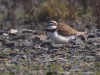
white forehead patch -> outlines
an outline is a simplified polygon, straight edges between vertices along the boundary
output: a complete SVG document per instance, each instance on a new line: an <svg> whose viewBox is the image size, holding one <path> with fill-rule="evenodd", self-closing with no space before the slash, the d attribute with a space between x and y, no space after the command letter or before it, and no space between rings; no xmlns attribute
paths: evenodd
<svg viewBox="0 0 100 75"><path fill-rule="evenodd" d="M49 24L58 24L56 21L52 20L53 21L49 21Z"/></svg>
<svg viewBox="0 0 100 75"><path fill-rule="evenodd" d="M52 21L54 23L58 23L56 21Z"/></svg>
<svg viewBox="0 0 100 75"><path fill-rule="evenodd" d="M56 29L58 27L56 26L47 26L47 29L52 30L52 29Z"/></svg>

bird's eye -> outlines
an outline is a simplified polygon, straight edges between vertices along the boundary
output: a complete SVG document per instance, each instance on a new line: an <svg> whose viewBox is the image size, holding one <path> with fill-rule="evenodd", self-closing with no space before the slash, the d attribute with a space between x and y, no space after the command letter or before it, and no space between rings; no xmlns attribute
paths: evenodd
<svg viewBox="0 0 100 75"><path fill-rule="evenodd" d="M54 24L52 23L48 23L48 26L52 26Z"/></svg>
<svg viewBox="0 0 100 75"><path fill-rule="evenodd" d="M57 23L53 23L53 25L57 26Z"/></svg>

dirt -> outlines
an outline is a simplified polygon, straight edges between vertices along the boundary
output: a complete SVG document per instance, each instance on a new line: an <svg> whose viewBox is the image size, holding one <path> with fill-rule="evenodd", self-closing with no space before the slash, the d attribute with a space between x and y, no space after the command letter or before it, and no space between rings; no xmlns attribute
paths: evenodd
<svg viewBox="0 0 100 75"><path fill-rule="evenodd" d="M48 36L40 34L34 31L26 30L21 30L14 34L8 33L10 31L7 31L7 35L1 34L0 35L0 75L38 75L100 75L100 30L98 30L94 32L89 34L87 42L87 44L83 44L85 43L80 39L74 40L74 42L72 42L67 46L64 47L62 44L57 44L51 40L46 37Z"/></svg>

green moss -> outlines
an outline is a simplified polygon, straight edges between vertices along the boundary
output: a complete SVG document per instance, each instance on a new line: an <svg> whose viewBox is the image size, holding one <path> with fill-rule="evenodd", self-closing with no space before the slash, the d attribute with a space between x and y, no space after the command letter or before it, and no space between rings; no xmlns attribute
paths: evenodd
<svg viewBox="0 0 100 75"><path fill-rule="evenodd" d="M96 75L100 75L100 71L98 71L97 70Z"/></svg>
<svg viewBox="0 0 100 75"><path fill-rule="evenodd" d="M0 57L6 56L6 54L2 53L0 53Z"/></svg>
<svg viewBox="0 0 100 75"><path fill-rule="evenodd" d="M51 72L64 72L64 71L61 65L59 64L52 64L48 66L46 71L48 72L46 73Z"/></svg>
<svg viewBox="0 0 100 75"><path fill-rule="evenodd" d="M100 66L100 62L96 62L95 64L97 67Z"/></svg>

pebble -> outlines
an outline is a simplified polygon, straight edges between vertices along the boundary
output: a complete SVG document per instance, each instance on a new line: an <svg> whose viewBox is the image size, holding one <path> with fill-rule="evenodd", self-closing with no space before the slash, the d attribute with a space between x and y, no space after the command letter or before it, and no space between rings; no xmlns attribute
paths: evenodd
<svg viewBox="0 0 100 75"><path fill-rule="evenodd" d="M100 56L100 46L99 48L100 42L100 38L99 36L95 36L94 38L94 34L89 36L88 38L87 45L82 45L85 43L80 39L78 39L74 41L74 44L72 43L64 49L62 51L62 44L58 44L47 38L46 35L42 34L41 35L37 34L35 34L35 31L31 30L18 30L17 34L12 36L11 34L8 34L8 36L2 35L0 35L0 62L2 62L0 66L2 65L2 66L6 65L7 66L11 66L8 68L12 70L11 67L14 67L14 73L19 72L22 70L24 74L26 70L27 71L31 73L30 71L32 71L33 74L31 75L36 74L37 70L38 71L37 69L40 69L39 72L45 75L41 70L46 70L47 74L54 74L71 75L78 75L77 72L82 72L83 75L89 75L94 74L93 69L97 67L95 67L95 62L99 62ZM52 69L56 68L57 67L58 71L53 72ZM48 68L51 69L51 73L48 69L47 65L51 65L52 66ZM87 66L89 66L88 67L87 71L83 71L85 70ZM8 69L4 70L5 72L6 70L11 71ZM71 74L71 72L75 73L76 74ZM59 69L64 71L62 71L60 72ZM57 65L57 66L54 66L54 64ZM0 69L1 70L3 67L0 68ZM16 65L17 67L17 68L15 67ZM28 67L28 68L26 67L27 65ZM24 68L26 69L23 69Z"/></svg>

